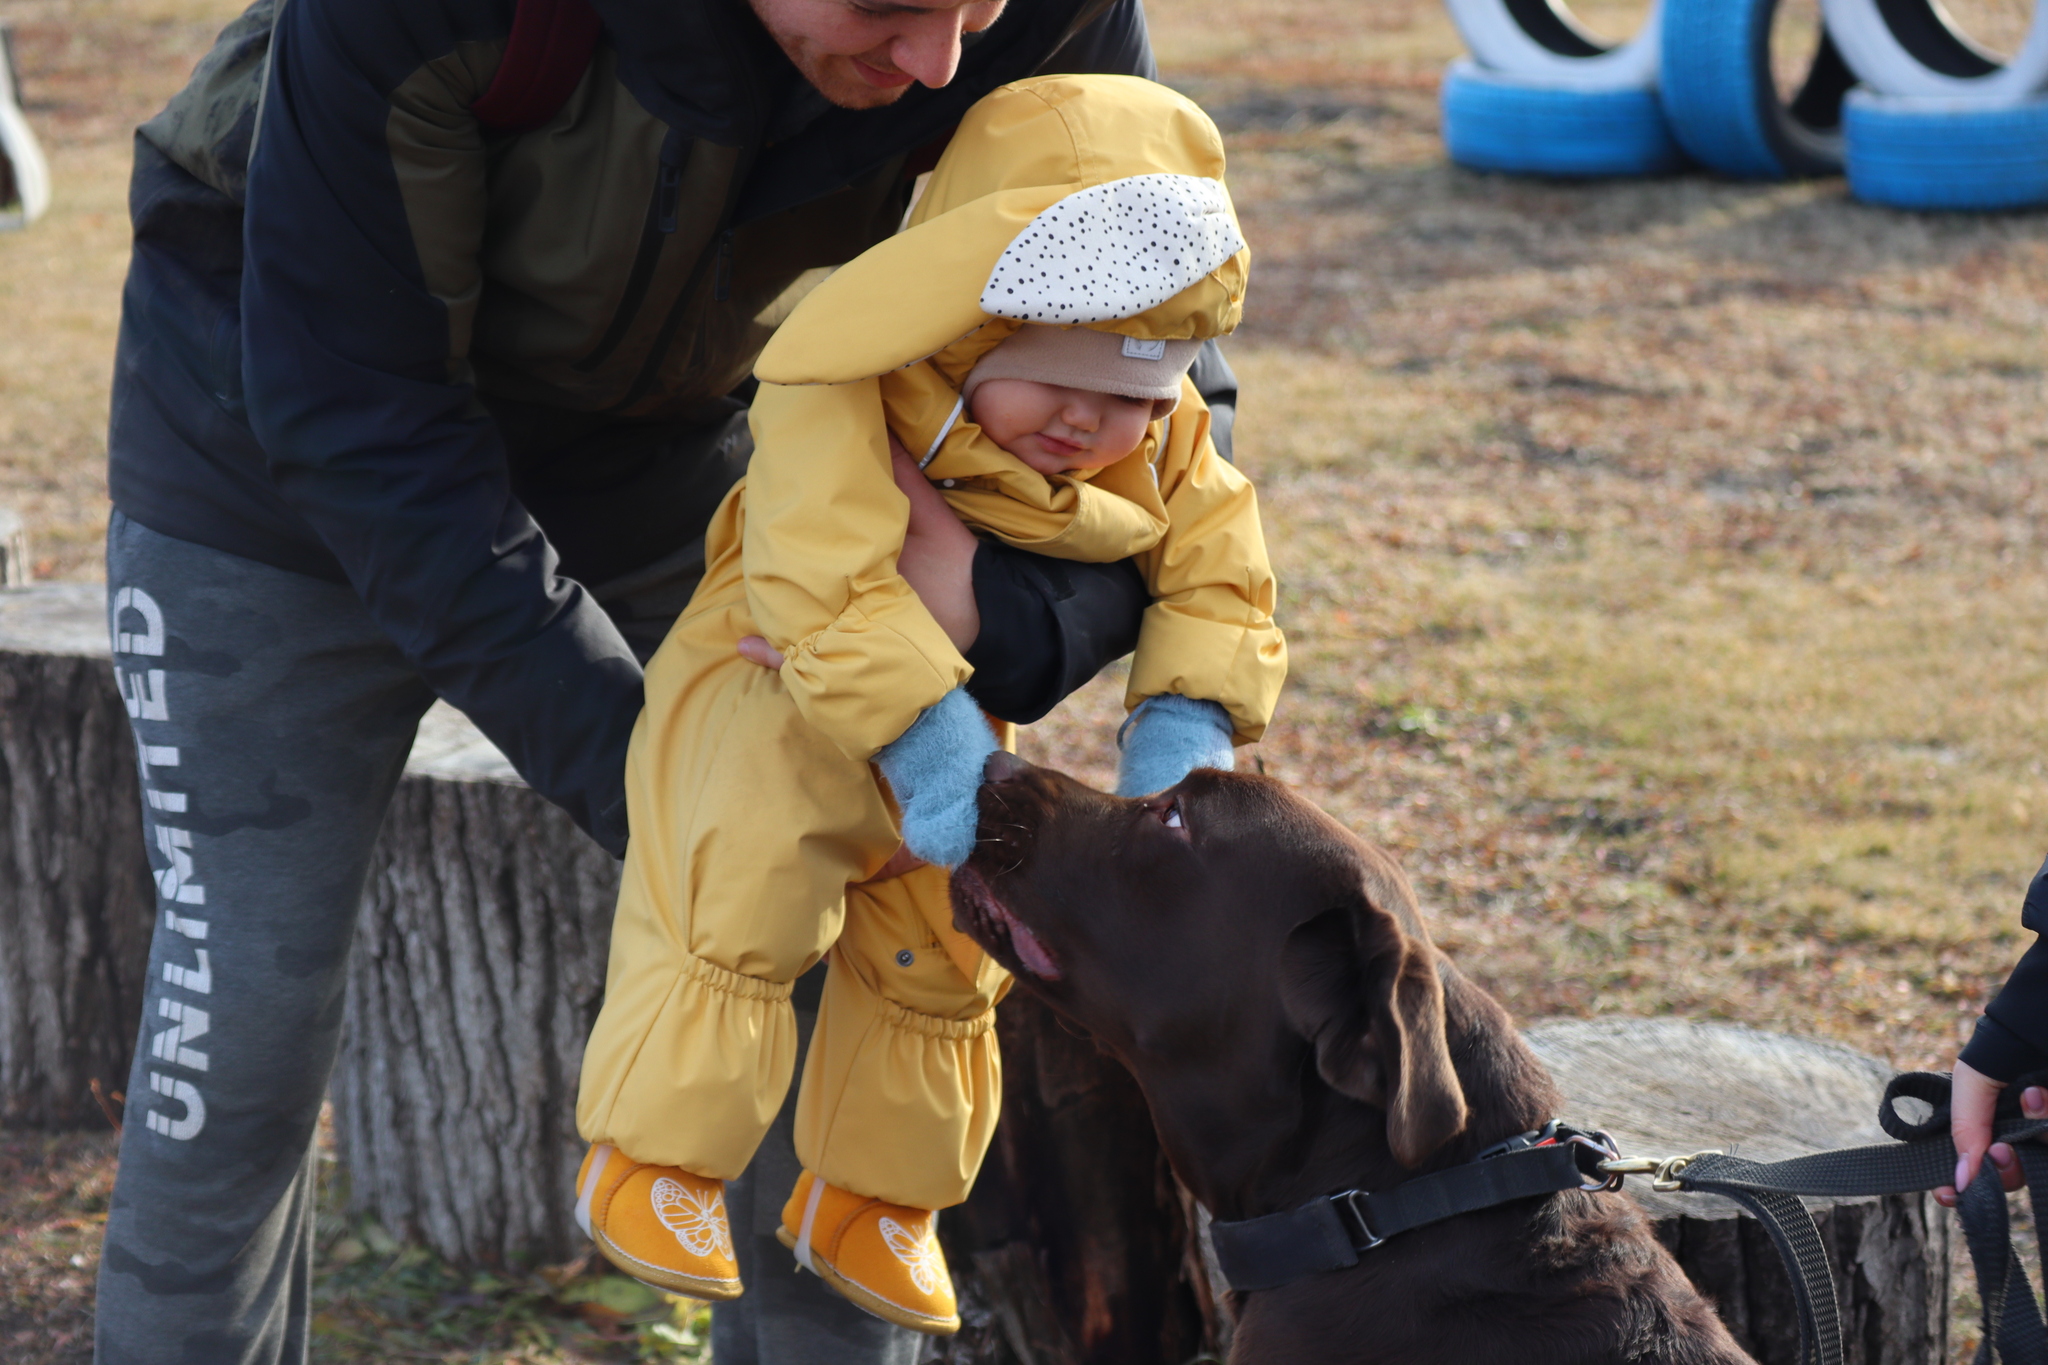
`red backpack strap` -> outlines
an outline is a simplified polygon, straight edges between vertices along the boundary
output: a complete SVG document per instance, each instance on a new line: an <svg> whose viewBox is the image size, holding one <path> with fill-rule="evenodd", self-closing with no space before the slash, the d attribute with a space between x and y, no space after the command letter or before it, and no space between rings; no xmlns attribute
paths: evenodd
<svg viewBox="0 0 2048 1365"><path fill-rule="evenodd" d="M588 67L601 33L601 22L589 0L517 0L513 24L499 68L486 92L470 106L486 133L515 133L535 129L554 115L570 97Z"/></svg>

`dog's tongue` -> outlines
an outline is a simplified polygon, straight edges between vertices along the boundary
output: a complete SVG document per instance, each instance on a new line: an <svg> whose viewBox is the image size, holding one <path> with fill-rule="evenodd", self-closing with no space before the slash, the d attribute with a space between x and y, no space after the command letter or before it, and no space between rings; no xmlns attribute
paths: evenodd
<svg viewBox="0 0 2048 1365"><path fill-rule="evenodd" d="M1008 934L1012 951L1026 971L1040 979L1055 980L1061 975L1051 955L1029 927L1023 924L991 889L977 877L973 888L979 900L990 912L990 917L1001 924Z"/></svg>
<svg viewBox="0 0 2048 1365"><path fill-rule="evenodd" d="M955 890L965 893L978 909L983 923L990 928L1000 925L1008 937L1011 950L1024 970L1035 977L1045 980L1058 980L1061 974L1053 957L1033 931L1018 919L980 876L971 869L963 867L954 873Z"/></svg>
<svg viewBox="0 0 2048 1365"><path fill-rule="evenodd" d="M1057 980L1060 973L1051 956L1030 929L1005 911L1010 932L1012 949L1023 966L1035 976L1047 980Z"/></svg>

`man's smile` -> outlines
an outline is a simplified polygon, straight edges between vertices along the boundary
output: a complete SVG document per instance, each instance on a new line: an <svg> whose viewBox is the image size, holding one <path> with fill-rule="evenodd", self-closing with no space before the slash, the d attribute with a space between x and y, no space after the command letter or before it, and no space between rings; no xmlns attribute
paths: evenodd
<svg viewBox="0 0 2048 1365"><path fill-rule="evenodd" d="M870 84L882 88L898 88L912 83L915 78L907 73L879 68L858 58L848 58L859 75Z"/></svg>

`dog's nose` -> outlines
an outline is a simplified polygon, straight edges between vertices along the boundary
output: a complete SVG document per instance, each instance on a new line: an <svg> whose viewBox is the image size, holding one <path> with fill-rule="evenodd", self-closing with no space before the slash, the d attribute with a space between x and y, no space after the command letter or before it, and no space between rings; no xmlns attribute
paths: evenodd
<svg viewBox="0 0 2048 1365"><path fill-rule="evenodd" d="M1002 783L1020 775L1029 769L1030 764L1013 754L999 750L989 756L984 765L984 783Z"/></svg>

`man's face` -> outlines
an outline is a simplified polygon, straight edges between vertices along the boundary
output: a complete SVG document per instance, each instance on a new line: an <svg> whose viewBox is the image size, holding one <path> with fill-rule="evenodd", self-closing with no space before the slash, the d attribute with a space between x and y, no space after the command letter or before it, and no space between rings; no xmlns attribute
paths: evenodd
<svg viewBox="0 0 2048 1365"><path fill-rule="evenodd" d="M895 102L914 81L936 89L950 83L959 62L962 34L986 30L1002 13L1006 0L749 0L760 21L803 76L836 106L854 109L878 108Z"/></svg>

